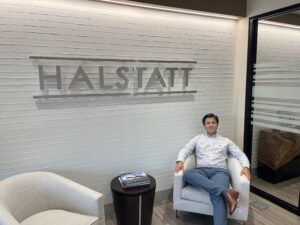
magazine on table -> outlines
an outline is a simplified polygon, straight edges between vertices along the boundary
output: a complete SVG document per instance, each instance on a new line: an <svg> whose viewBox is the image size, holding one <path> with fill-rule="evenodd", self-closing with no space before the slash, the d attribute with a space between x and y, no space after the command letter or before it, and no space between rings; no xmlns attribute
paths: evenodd
<svg viewBox="0 0 300 225"><path fill-rule="evenodd" d="M145 172L133 172L131 173L126 173L119 176L119 180L122 187L125 188L136 187L141 186L150 185L150 179Z"/></svg>

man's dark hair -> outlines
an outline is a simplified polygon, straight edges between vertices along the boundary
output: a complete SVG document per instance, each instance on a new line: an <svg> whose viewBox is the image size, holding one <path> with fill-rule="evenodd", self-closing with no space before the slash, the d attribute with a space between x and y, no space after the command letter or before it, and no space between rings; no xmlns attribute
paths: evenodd
<svg viewBox="0 0 300 225"><path fill-rule="evenodd" d="M207 114L203 117L202 122L204 126L205 124L205 120L208 118L214 118L216 120L217 124L219 124L219 120L218 116L212 113L208 113L210 114Z"/></svg>

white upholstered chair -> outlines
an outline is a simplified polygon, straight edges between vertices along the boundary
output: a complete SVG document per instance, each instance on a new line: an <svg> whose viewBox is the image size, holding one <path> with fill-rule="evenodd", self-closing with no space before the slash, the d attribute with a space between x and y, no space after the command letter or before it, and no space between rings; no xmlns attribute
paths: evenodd
<svg viewBox="0 0 300 225"><path fill-rule="evenodd" d="M0 181L0 224L3 225L105 225L103 195L86 187L72 181L56 174L48 172L30 172L13 176Z"/></svg>
<svg viewBox="0 0 300 225"><path fill-rule="evenodd" d="M213 215L213 207L208 193L204 190L198 189L186 184L183 179L183 172L182 170L174 174L173 195L173 206L176 211L176 217L177 215L177 210L192 212L196 213L209 215ZM237 159L229 157L227 162L229 171L232 177L231 186L235 189L240 192L238 202L238 206L235 211L229 218L246 221L248 217L249 196L250 188L250 184L245 176L240 176L241 166ZM187 158L184 163L184 169L195 168L196 164L195 154L193 154Z"/></svg>

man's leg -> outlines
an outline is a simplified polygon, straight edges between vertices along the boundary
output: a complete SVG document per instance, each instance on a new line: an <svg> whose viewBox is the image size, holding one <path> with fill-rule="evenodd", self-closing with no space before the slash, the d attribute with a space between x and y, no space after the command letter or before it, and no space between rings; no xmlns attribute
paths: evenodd
<svg viewBox="0 0 300 225"><path fill-rule="evenodd" d="M199 188L201 188L206 191L211 195L222 195L222 193L226 192L228 188L222 184L220 185L219 183L209 179L210 175L210 168L197 168L195 169L189 169L184 172L184 177L183 175L184 180L193 186ZM205 172L208 170L209 173Z"/></svg>
<svg viewBox="0 0 300 225"><path fill-rule="evenodd" d="M214 216L214 225L227 225L227 206L226 201L224 198L223 193L222 193L218 195L210 194L210 198L213 205L213 209L214 213L213 218ZM219 169L215 169L215 173L211 176L210 180L215 183L221 186L226 190L228 190L230 184L230 180L229 173L225 170Z"/></svg>

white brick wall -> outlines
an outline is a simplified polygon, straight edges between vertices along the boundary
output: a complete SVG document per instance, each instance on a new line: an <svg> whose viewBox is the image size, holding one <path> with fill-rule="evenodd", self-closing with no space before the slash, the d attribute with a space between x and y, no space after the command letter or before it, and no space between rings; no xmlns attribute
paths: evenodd
<svg viewBox="0 0 300 225"><path fill-rule="evenodd" d="M30 0L26 1L16 0L11 1L1 0L0 17L0 179L22 172L37 170L49 170L66 176L105 194L107 203L111 202L109 183L111 179L122 171L143 170L156 177L158 191L171 188L174 163L178 151L192 137L202 131L201 118L205 113L214 112L220 116L221 121L219 132L232 139L233 133L233 87L236 21L232 20L127 7L86 1L63 5L63 1L59 2ZM195 95L138 96L35 100L32 96L48 93L58 93L54 90L42 92L39 88L38 64L50 65L44 69L53 74L57 65L62 65L63 83L68 83L80 64L95 81L97 69L100 64L109 69L124 65L130 67L144 65L150 68L156 67L163 68L171 65L162 63L135 63L70 61L62 60L50 61L45 60L35 61L30 56L77 57L101 58L197 61L196 64L174 64L179 67L190 66L194 70L190 73L189 90L198 90ZM132 84L127 90L134 91L134 71L127 76L133 79ZM107 83L113 80L112 73L107 73ZM180 90L180 80L175 80L175 89ZM146 72L145 79L151 75ZM164 78L168 79L167 74L163 74Z"/></svg>

